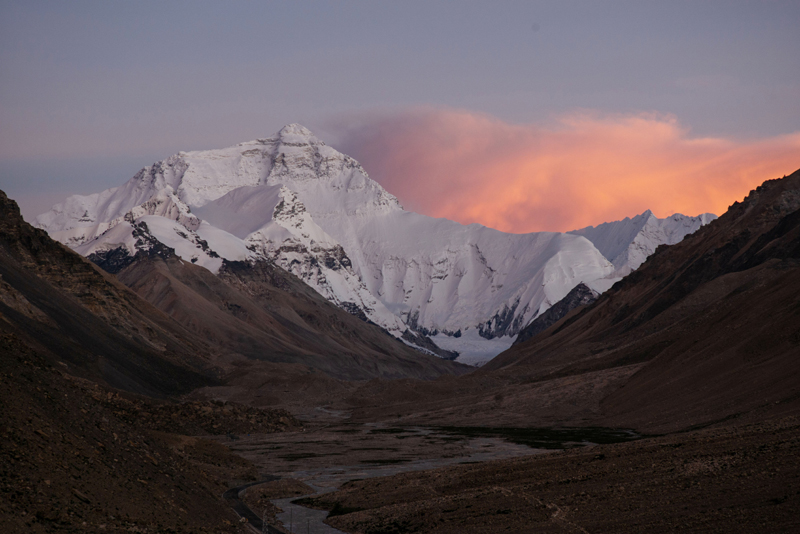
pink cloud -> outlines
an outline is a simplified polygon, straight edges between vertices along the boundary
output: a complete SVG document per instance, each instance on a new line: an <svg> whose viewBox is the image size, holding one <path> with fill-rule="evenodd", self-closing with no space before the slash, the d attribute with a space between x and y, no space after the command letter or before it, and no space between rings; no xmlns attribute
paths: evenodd
<svg viewBox="0 0 800 534"><path fill-rule="evenodd" d="M705 212L720 214L764 180L789 174L800 167L800 133L748 141L713 138L695 138L672 117L650 114L604 116L590 113L567 115L551 125L513 125L485 115L456 110L420 109L368 118L347 129L340 147L362 163L368 172L409 209L437 217L445 217L465 224L478 223L509 232L564 231L631 216L649 209L662 218L676 212L693 215Z"/></svg>

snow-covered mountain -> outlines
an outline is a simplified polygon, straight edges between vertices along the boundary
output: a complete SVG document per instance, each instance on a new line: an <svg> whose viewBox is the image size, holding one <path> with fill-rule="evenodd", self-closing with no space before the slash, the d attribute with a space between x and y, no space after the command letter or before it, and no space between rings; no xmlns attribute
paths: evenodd
<svg viewBox="0 0 800 534"><path fill-rule="evenodd" d="M370 178L357 161L329 147L300 125L287 125L275 136L217 150L180 153L143 169L123 186L88 196L72 196L35 220L35 225L48 231L51 236L84 254L133 254L158 242L173 248L180 257L216 271L224 260L268 259L296 275L338 306L375 322L396 336L414 341L420 334L435 336L437 344L447 349L496 353L510 345L516 333L581 282L601 293L620 278L610 253L592 242L599 235L621 250L643 235L642 225L625 244L623 231L591 232L585 228L587 236L565 233L507 234L475 224L469 226L405 211L395 197ZM492 340L485 348L476 347L484 340Z"/></svg>
<svg viewBox="0 0 800 534"><path fill-rule="evenodd" d="M702 226L717 218L715 214L707 213L692 217L676 213L664 219L657 218L649 209L634 217L571 231L569 233L583 236L590 240L596 247L614 266L620 276L625 276L640 266L655 250L661 244L673 245L681 241L685 236L693 233Z"/></svg>

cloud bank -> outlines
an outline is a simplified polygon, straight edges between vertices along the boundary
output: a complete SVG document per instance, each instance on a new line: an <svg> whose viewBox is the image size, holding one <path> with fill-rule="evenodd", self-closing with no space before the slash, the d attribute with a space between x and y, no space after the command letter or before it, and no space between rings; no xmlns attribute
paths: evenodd
<svg viewBox="0 0 800 534"><path fill-rule="evenodd" d="M650 208L660 218L676 213L695 215L706 212L720 214L766 179L781 177L800 168L800 132L782 136L745 141L717 138L695 138L674 117L654 114L610 115L579 113L561 117L550 125L513 125L485 115L459 110L415 109L410 111L368 116L345 127L338 147L361 162L371 176L398 197L407 209L468 224L477 223L509 232L564 231L636 215Z"/></svg>

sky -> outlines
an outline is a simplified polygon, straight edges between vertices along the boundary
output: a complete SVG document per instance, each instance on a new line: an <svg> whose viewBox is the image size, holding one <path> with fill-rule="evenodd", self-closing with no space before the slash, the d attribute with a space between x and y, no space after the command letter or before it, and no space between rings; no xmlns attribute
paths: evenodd
<svg viewBox="0 0 800 534"><path fill-rule="evenodd" d="M0 188L19 202L28 220L70 194L87 194L122 184L142 167L182 150L219 148L273 134L292 121L308 127L329 144L360 160L369 174L414 211L514 232L572 229L653 210L656 215L718 213L762 182L800 169L800 1L719 2L423 1L137 1L57 2L0 0Z"/></svg>

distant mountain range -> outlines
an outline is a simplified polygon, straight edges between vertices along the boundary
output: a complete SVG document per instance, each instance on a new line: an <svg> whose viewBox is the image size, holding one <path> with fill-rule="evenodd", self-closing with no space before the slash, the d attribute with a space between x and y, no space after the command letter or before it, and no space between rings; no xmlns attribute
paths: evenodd
<svg viewBox="0 0 800 534"><path fill-rule="evenodd" d="M273 136L218 150L179 153L143 169L124 185L88 196L72 196L36 218L34 225L47 231L52 237L114 272L126 267L138 253L166 247L183 260L218 274L226 262L271 262L300 278L325 298L350 313L374 323L415 348L451 358L460 353L459 362L481 363L508 347L521 330L581 283L600 294L640 265L660 244L673 244L715 218L711 213L689 218L679 214L660 220L648 211L636 217L564 233L509 234L474 224L466 226L444 219L437 219L404 210L395 197L370 178L358 162L326 145L305 128L292 123Z"/></svg>

